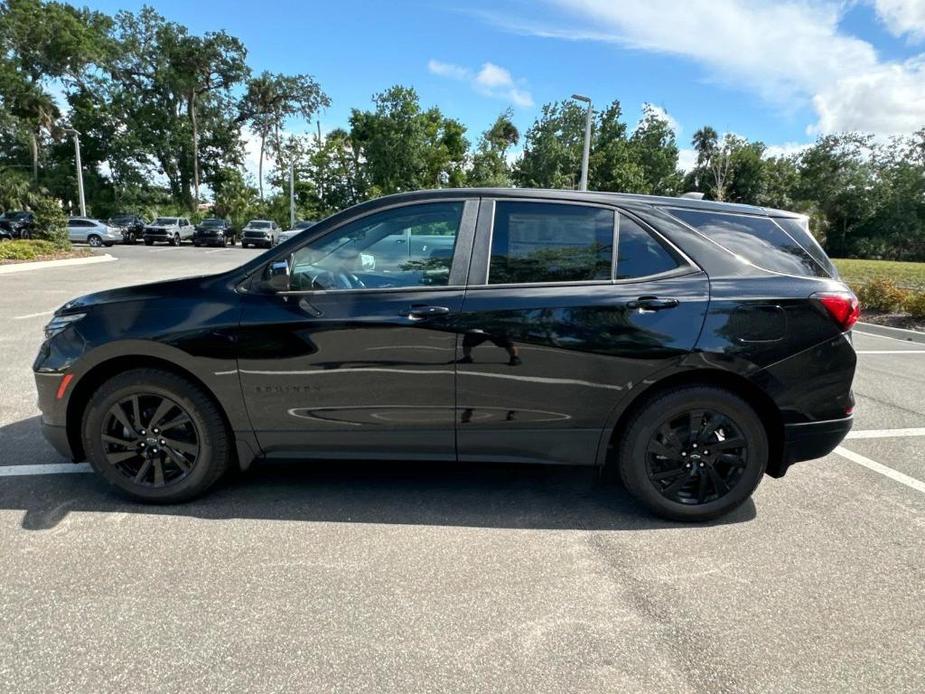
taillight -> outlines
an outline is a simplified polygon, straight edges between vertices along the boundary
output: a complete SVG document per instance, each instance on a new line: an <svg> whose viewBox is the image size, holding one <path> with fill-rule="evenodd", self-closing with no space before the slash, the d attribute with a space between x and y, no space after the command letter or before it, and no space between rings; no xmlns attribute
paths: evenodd
<svg viewBox="0 0 925 694"><path fill-rule="evenodd" d="M841 328L844 331L850 330L858 320L860 315L860 307L857 297L850 291L844 292L822 292L813 294L812 297L820 303Z"/></svg>

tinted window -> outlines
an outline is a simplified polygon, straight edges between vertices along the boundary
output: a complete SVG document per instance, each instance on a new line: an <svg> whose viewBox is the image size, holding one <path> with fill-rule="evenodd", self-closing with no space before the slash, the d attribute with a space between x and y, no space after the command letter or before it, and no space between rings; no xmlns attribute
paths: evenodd
<svg viewBox="0 0 925 694"><path fill-rule="evenodd" d="M489 284L611 280L612 246L614 223L614 212L606 209L582 206L549 203L499 202L496 207L492 237Z"/></svg>
<svg viewBox="0 0 925 694"><path fill-rule="evenodd" d="M808 230L808 220L791 218L774 218L774 221L798 243L826 270L831 277L838 277L837 271L825 252Z"/></svg>
<svg viewBox="0 0 925 694"><path fill-rule="evenodd" d="M463 208L463 202L445 202L405 206L369 215L310 242L293 253L292 287L300 289L337 289L389 287L439 286L448 284L453 254Z"/></svg>
<svg viewBox="0 0 925 694"><path fill-rule="evenodd" d="M654 275L675 269L679 265L672 255L650 234L632 219L621 216L619 227L616 279L627 279Z"/></svg>
<svg viewBox="0 0 925 694"><path fill-rule="evenodd" d="M763 217L679 209L671 209L671 214L689 224L723 247L759 267L776 272L801 276L828 276L825 270L795 241L769 218Z"/></svg>

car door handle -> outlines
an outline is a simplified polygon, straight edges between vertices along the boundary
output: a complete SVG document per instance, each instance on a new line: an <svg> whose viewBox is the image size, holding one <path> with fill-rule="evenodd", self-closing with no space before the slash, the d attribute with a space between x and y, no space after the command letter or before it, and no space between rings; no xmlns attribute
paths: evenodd
<svg viewBox="0 0 925 694"><path fill-rule="evenodd" d="M412 320L421 320L435 316L449 314L450 310L448 307L427 305L412 305L405 315Z"/></svg>
<svg viewBox="0 0 925 694"><path fill-rule="evenodd" d="M653 296L643 296L626 304L628 309L638 309L651 311L655 311L673 308L679 306L679 300L672 298L661 298Z"/></svg>

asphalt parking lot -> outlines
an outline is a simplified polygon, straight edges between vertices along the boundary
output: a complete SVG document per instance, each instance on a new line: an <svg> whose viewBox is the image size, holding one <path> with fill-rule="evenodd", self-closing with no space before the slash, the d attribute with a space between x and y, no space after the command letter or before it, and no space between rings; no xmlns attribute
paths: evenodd
<svg viewBox="0 0 925 694"><path fill-rule="evenodd" d="M259 466L224 483L204 500L156 509L120 501L80 467L47 467L66 463L41 439L30 366L51 311L71 297L99 289L230 268L258 250L115 246L116 262L0 274L0 691L505 691L710 692L733 691L922 691L925 671L925 344L856 332L859 360L856 428L837 454L795 466L783 480L765 479L751 503L714 525L688 526L653 520L619 488L596 483L588 470L525 466L378 465L343 463Z"/></svg>

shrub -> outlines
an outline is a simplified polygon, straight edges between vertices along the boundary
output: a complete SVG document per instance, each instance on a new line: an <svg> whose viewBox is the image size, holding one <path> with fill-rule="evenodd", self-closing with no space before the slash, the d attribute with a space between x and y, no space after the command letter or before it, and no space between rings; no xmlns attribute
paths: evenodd
<svg viewBox="0 0 925 694"><path fill-rule="evenodd" d="M861 305L862 309L875 312L895 312L902 309L910 292L898 286L892 280L884 278L877 278L868 281L855 290Z"/></svg>
<svg viewBox="0 0 925 694"><path fill-rule="evenodd" d="M52 242L43 240L15 240L7 242L0 243L0 261L7 260L14 260L23 261L34 260L38 257L52 255L62 250Z"/></svg>
<svg viewBox="0 0 925 694"><path fill-rule="evenodd" d="M37 195L32 202L32 210L35 215L35 229L33 233L33 238L50 242L59 249L68 249L70 245L67 228L67 217L57 201L45 195Z"/></svg>
<svg viewBox="0 0 925 694"><path fill-rule="evenodd" d="M905 310L912 316L916 318L925 318L925 291L919 291L917 292L911 292L906 299L904 306Z"/></svg>

